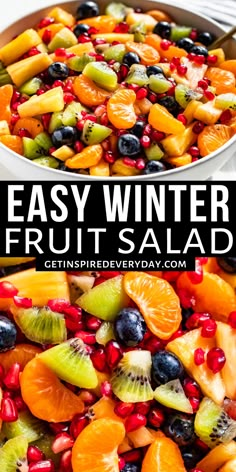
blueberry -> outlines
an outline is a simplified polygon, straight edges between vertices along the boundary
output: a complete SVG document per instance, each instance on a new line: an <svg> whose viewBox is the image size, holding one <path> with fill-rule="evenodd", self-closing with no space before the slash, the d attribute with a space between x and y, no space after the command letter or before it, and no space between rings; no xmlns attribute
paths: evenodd
<svg viewBox="0 0 236 472"><path fill-rule="evenodd" d="M70 146L73 145L78 138L78 134L77 129L76 127L68 126L64 126L57 128L52 134L51 138L52 138L53 145L57 148L63 146L61 145L66 145Z"/></svg>
<svg viewBox="0 0 236 472"><path fill-rule="evenodd" d="M57 80L62 80L66 79L69 75L69 70L68 66L64 63L60 62L53 62L48 68L48 74L50 78L50 79Z"/></svg>
<svg viewBox="0 0 236 472"><path fill-rule="evenodd" d="M179 413L174 414L168 414L166 422L164 426L164 433L178 444L180 447L190 445L194 442L195 438L194 429L194 420L193 416L189 416L185 414Z"/></svg>
<svg viewBox="0 0 236 472"><path fill-rule="evenodd" d="M180 110L180 106L179 105L173 96L167 96L160 98L158 101L159 104L167 108L168 111L175 116L177 116Z"/></svg>
<svg viewBox="0 0 236 472"><path fill-rule="evenodd" d="M224 257L219 257L218 256L217 261L219 265L225 272L232 273L236 273L236 257L228 257L222 258Z"/></svg>
<svg viewBox="0 0 236 472"><path fill-rule="evenodd" d="M126 463L124 469L123 467L122 472L141 472L141 469L139 465L138 464L130 463Z"/></svg>
<svg viewBox="0 0 236 472"><path fill-rule="evenodd" d="M138 120L134 126L129 131L135 135L139 138L141 138L143 134L143 132L145 125L144 121Z"/></svg>
<svg viewBox="0 0 236 472"><path fill-rule="evenodd" d="M194 45L193 39L192 41L190 38L186 37L184 38L182 38L178 40L176 44L178 47L183 49L187 51L188 53Z"/></svg>
<svg viewBox="0 0 236 472"><path fill-rule="evenodd" d="M215 39L213 35L210 33L206 31L198 34L197 41L205 45L205 46L209 46L214 40Z"/></svg>
<svg viewBox="0 0 236 472"><path fill-rule="evenodd" d="M98 4L92 1L86 1L88 2L81 3L77 10L76 19L79 20L96 16L100 15L99 14L99 9Z"/></svg>
<svg viewBox="0 0 236 472"><path fill-rule="evenodd" d="M153 66L147 66L146 71L146 73L148 77L152 75L161 74L164 76L164 73L162 68L156 65L151 65Z"/></svg>
<svg viewBox="0 0 236 472"><path fill-rule="evenodd" d="M123 308L119 313L115 320L114 327L116 337L119 342L126 346L135 346L140 343L143 339L144 335L146 331L146 324L141 314L138 309L132 308Z"/></svg>
<svg viewBox="0 0 236 472"><path fill-rule="evenodd" d="M138 137L132 134L124 134L119 137L117 147L118 145L118 150L121 155L131 157L136 156L140 153L141 149L140 141L139 141Z"/></svg>
<svg viewBox="0 0 236 472"><path fill-rule="evenodd" d="M6 317L4 316L0 316L0 352L6 351L13 348L15 345L16 340L17 332L15 325Z"/></svg>
<svg viewBox="0 0 236 472"><path fill-rule="evenodd" d="M195 448L191 447L186 447L181 450L182 457L184 461L184 464L187 470L191 469L195 469L194 468L199 461L201 460L202 456L199 451Z"/></svg>
<svg viewBox="0 0 236 472"><path fill-rule="evenodd" d="M208 56L208 51L206 47L198 45L194 45L190 50L189 52L197 55L202 55L206 57Z"/></svg>
<svg viewBox="0 0 236 472"><path fill-rule="evenodd" d="M131 52L127 52L123 57L123 63L129 66L129 68L132 64L136 64L140 63L140 58L137 53Z"/></svg>
<svg viewBox="0 0 236 472"><path fill-rule="evenodd" d="M158 35L165 39L169 39L171 34L171 24L165 21L161 21L157 23L154 28L153 33Z"/></svg>
<svg viewBox="0 0 236 472"><path fill-rule="evenodd" d="M178 357L173 354L169 352L164 350L159 350L152 358L152 378L155 384L159 385L164 384L172 380L177 379L182 377L184 373L184 369L182 364Z"/></svg>
<svg viewBox="0 0 236 472"><path fill-rule="evenodd" d="M167 170L166 166L161 162L157 160L152 160L148 161L143 172L143 174L148 174L161 172Z"/></svg>
<svg viewBox="0 0 236 472"><path fill-rule="evenodd" d="M90 29L89 25L83 24L77 24L74 29L73 32L77 38L81 35L84 34L88 33L89 28Z"/></svg>

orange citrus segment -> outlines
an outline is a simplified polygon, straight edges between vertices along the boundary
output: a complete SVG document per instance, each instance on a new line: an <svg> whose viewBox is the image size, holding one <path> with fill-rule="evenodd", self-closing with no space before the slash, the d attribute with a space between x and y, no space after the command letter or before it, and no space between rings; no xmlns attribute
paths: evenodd
<svg viewBox="0 0 236 472"><path fill-rule="evenodd" d="M110 174L110 170L109 165L105 160L101 158L99 162L97 164L90 167L90 175L95 176L109 176Z"/></svg>
<svg viewBox="0 0 236 472"><path fill-rule="evenodd" d="M112 33L116 25L116 20L114 17L106 15L101 15L99 16L98 16L81 20L77 23L81 24L80 23L88 25L88 26L96 28L98 31L98 33Z"/></svg>
<svg viewBox="0 0 236 472"><path fill-rule="evenodd" d="M178 134L184 132L185 128L185 127L182 122L181 122L175 118L173 116L164 106L158 104L154 104L151 108L149 113L148 120L151 125L156 129L165 133L170 134Z"/></svg>
<svg viewBox="0 0 236 472"><path fill-rule="evenodd" d="M0 353L0 364L4 367L5 373L6 373L15 362L18 362L21 366L22 370L24 368L26 364L30 361L38 354L42 351L40 348L34 345L28 344L17 344L15 348L6 352L4 352Z"/></svg>
<svg viewBox="0 0 236 472"><path fill-rule="evenodd" d="M0 87L0 120L6 120L9 124L11 120L11 111L10 106L13 93L13 87L11 84L7 84Z"/></svg>
<svg viewBox="0 0 236 472"><path fill-rule="evenodd" d="M205 127L202 132L198 135L198 139L197 141L201 156L205 156L215 151L225 144L233 135L233 131L230 126L225 125L221 124L217 124L211 125Z"/></svg>
<svg viewBox="0 0 236 472"><path fill-rule="evenodd" d="M179 327L182 318L179 299L172 287L166 280L153 276L143 272L130 272L124 275L124 287L126 292L132 300L136 303L144 317L148 327L152 332L154 334L162 339L168 339Z"/></svg>
<svg viewBox="0 0 236 472"><path fill-rule="evenodd" d="M115 405L115 401L113 400L109 397L103 396L94 404L91 406L90 411L92 415L92 419L95 420L100 419L105 417L108 418L124 423L125 420L118 416L114 411Z"/></svg>
<svg viewBox="0 0 236 472"><path fill-rule="evenodd" d="M216 91L216 94L222 94L230 92L234 92L235 87L236 83L235 77L233 72L219 68L215 67L211 67L209 68L208 68L205 75L211 82L211 86L215 87Z"/></svg>
<svg viewBox="0 0 236 472"><path fill-rule="evenodd" d="M22 139L20 136L10 135L4 135L0 136L0 142L13 151L21 155L23 155L23 148Z"/></svg>
<svg viewBox="0 0 236 472"><path fill-rule="evenodd" d="M143 461L141 472L169 472L171 471L186 472L181 454L177 444L170 439L165 437L159 437L150 445L146 454Z"/></svg>
<svg viewBox="0 0 236 472"><path fill-rule="evenodd" d="M145 13L151 16L157 21L159 22L162 21L172 22L172 20L170 16L166 13L163 11L155 9L156 10L150 10Z"/></svg>
<svg viewBox="0 0 236 472"><path fill-rule="evenodd" d="M121 422L108 418L101 418L89 424L80 434L76 440L72 450L72 464L73 472L119 472L118 457L117 450L119 445L123 440L125 436L125 428Z"/></svg>
<svg viewBox="0 0 236 472"><path fill-rule="evenodd" d="M44 128L40 120L37 119L32 117L28 117L30 118L19 118L15 125L13 129L13 135L17 135L20 129L24 128L25 129L30 133L32 138L34 138L40 133L44 131Z"/></svg>
<svg viewBox="0 0 236 472"><path fill-rule="evenodd" d="M232 72L235 76L236 74L236 59L231 59L229 60L228 60L221 62L219 67L222 69Z"/></svg>
<svg viewBox="0 0 236 472"><path fill-rule="evenodd" d="M24 369L20 379L22 398L32 413L32 414L41 419L51 422L61 422L70 421L76 413L82 412L84 407L83 402L70 390L63 385L52 371L36 357L27 364Z"/></svg>
<svg viewBox="0 0 236 472"><path fill-rule="evenodd" d="M95 85L95 83L88 77L82 74L76 78L73 83L73 91L78 98L81 103L87 106L95 106L103 104L107 97L110 97L111 93Z"/></svg>
<svg viewBox="0 0 236 472"><path fill-rule="evenodd" d="M128 129L133 127L136 122L136 115L134 109L134 104L136 99L136 95L134 91L129 89L118 89L108 101L107 106L107 112L109 120L116 128L121 129Z"/></svg>
<svg viewBox="0 0 236 472"><path fill-rule="evenodd" d="M41 28L37 31L40 37L42 38L45 32L46 31L50 31L50 39L52 39L55 35L58 32L62 29L64 28L64 24L60 23L55 23L51 24L42 28Z"/></svg>
<svg viewBox="0 0 236 472"><path fill-rule="evenodd" d="M143 43L138 43L130 41L129 40L126 44L126 49L131 52L135 52L140 57L141 61L142 64L147 65L153 65L158 63L160 59L160 55L159 55L158 51L151 46L147 44Z"/></svg>
<svg viewBox="0 0 236 472"><path fill-rule="evenodd" d="M230 441L229 443L225 444L224 443L217 446L213 449L197 464L197 468L201 470L203 472L215 472L228 461L236 457L236 445L235 441Z"/></svg>
<svg viewBox="0 0 236 472"><path fill-rule="evenodd" d="M92 166L96 166L99 162L101 160L103 153L103 149L101 145L97 144L98 145L94 145L88 146L81 151L81 152L66 160L65 163L68 168L76 169L79 168L84 169L89 168Z"/></svg>

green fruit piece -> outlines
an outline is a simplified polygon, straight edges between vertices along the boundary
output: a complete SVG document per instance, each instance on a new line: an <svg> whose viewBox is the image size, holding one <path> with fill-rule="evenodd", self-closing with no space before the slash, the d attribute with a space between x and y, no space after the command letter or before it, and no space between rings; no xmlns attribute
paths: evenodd
<svg viewBox="0 0 236 472"><path fill-rule="evenodd" d="M56 159L52 157L48 156L42 156L36 159L33 159L33 162L39 165L46 167L57 169L59 166L59 161Z"/></svg>
<svg viewBox="0 0 236 472"><path fill-rule="evenodd" d="M153 399L153 391L150 384L151 360L151 353L148 351L135 351L137 350L125 353L122 359L114 370L111 379L113 393L123 402L132 402L132 403L149 401Z"/></svg>
<svg viewBox="0 0 236 472"><path fill-rule="evenodd" d="M130 68L130 70L125 82L129 84L135 84L140 86L144 86L148 84L149 82L149 78L146 73L146 68L144 65L138 64L133 64Z"/></svg>
<svg viewBox="0 0 236 472"><path fill-rule="evenodd" d="M232 93L224 93L226 94L221 94L215 97L215 106L223 110L230 109L235 111L236 109L236 94Z"/></svg>
<svg viewBox="0 0 236 472"><path fill-rule="evenodd" d="M151 75L149 78L149 87L153 92L158 93L164 93L168 91L173 85L170 81L165 78L164 75L160 74L154 74L156 75Z"/></svg>
<svg viewBox="0 0 236 472"><path fill-rule="evenodd" d="M111 135L112 131L111 129L103 125L98 124L90 120L86 120L84 125L82 134L81 139L85 144L89 145L98 144L100 143L109 136Z"/></svg>
<svg viewBox="0 0 236 472"><path fill-rule="evenodd" d="M49 307L45 306L40 308L36 307L28 308L14 308L14 317L15 321L21 330L29 340L42 344L56 344L64 341L67 335L66 328L65 320L62 314L52 311Z"/></svg>
<svg viewBox="0 0 236 472"><path fill-rule="evenodd" d="M190 34L192 30L192 28L187 26L181 26L175 25L177 26L172 26L171 30L171 34L170 39L175 42L182 38L189 37Z"/></svg>
<svg viewBox="0 0 236 472"><path fill-rule="evenodd" d="M51 116L51 118L49 124L48 130L50 134L52 134L54 130L62 126L63 124L62 120L63 118L63 112L53 112Z"/></svg>
<svg viewBox="0 0 236 472"><path fill-rule="evenodd" d="M164 155L164 153L157 143L152 143L149 148L145 148L144 151L146 156L148 160L160 160Z"/></svg>
<svg viewBox="0 0 236 472"><path fill-rule="evenodd" d="M67 341L49 349L48 349L39 355L40 360L48 366L60 379L70 383L71 384L81 388L94 388L97 386L98 382L97 376L90 357L82 340L78 338L72 338Z"/></svg>
<svg viewBox="0 0 236 472"><path fill-rule="evenodd" d="M136 23L132 25L131 24L130 31L132 33L139 33L143 35L145 35L147 31L147 27L146 27L145 23L139 22L140 23Z"/></svg>
<svg viewBox="0 0 236 472"><path fill-rule="evenodd" d="M134 34L134 42L143 43L145 42L145 34L140 31L135 31Z"/></svg>
<svg viewBox="0 0 236 472"><path fill-rule="evenodd" d="M69 48L78 43L77 37L75 35L70 29L65 27L58 31L48 45L48 51L53 53L56 49L61 48Z"/></svg>
<svg viewBox="0 0 236 472"><path fill-rule="evenodd" d="M79 57L77 56L72 57L67 60L67 64L70 69L77 72L82 72L87 64L91 62L95 62L95 57L89 55L85 53L83 55Z"/></svg>
<svg viewBox="0 0 236 472"><path fill-rule="evenodd" d="M68 275L67 278L69 286L70 294L70 299L71 303L74 303L78 298L80 296L85 292L92 288L94 284L95 279L96 278L91 276L85 275L77 275L79 276L73 275Z"/></svg>
<svg viewBox="0 0 236 472"><path fill-rule="evenodd" d="M124 55L125 55L126 51L125 45L123 44L116 44L118 45L111 46L107 49L106 49L104 53L104 57L106 61L114 60L120 63L122 63Z"/></svg>
<svg viewBox="0 0 236 472"><path fill-rule="evenodd" d="M199 100L203 97L202 93L197 92L191 89L187 86L183 84L178 84L175 88L175 98L178 103L182 108L186 108L186 107L190 101L195 100Z"/></svg>
<svg viewBox="0 0 236 472"><path fill-rule="evenodd" d="M73 101L68 105L63 113L62 118L62 125L67 126L75 126L77 122L78 121L82 119L81 111L85 110L87 109L78 102Z"/></svg>
<svg viewBox="0 0 236 472"><path fill-rule="evenodd" d="M34 139L34 143L35 141L37 145L44 151L48 152L49 150L53 145L53 144L49 135L47 132L40 132Z"/></svg>
<svg viewBox="0 0 236 472"><path fill-rule="evenodd" d="M129 298L126 293L123 287L123 276L121 275L107 280L101 284L94 287L83 294L76 302L79 306L87 312L97 317L106 321L113 321L120 311L124 307L128 306Z"/></svg>
<svg viewBox="0 0 236 472"><path fill-rule="evenodd" d="M24 436L27 440L30 443L37 440L44 435L45 431L45 426L43 422L37 418L32 415L29 411L23 411L19 412L18 419L13 422L4 422L2 428L3 433L4 433L6 438L9 439L19 436Z"/></svg>
<svg viewBox="0 0 236 472"><path fill-rule="evenodd" d="M34 77L23 84L19 89L20 92L27 95L33 95L39 90L42 85L42 80L36 77Z"/></svg>
<svg viewBox="0 0 236 472"><path fill-rule="evenodd" d="M55 439L55 436L46 432L43 437L32 443L32 445L37 447L45 454L45 458L47 459L51 459L54 463L55 467L59 469L59 467L61 455L60 453L55 454L52 450L52 445Z"/></svg>
<svg viewBox="0 0 236 472"><path fill-rule="evenodd" d="M23 155L29 159L34 159L40 157L42 154L42 149L33 138L24 137L22 138L23 148Z"/></svg>
<svg viewBox="0 0 236 472"><path fill-rule="evenodd" d="M22 436L19 436L9 440L1 447L0 452L0 468L1 472L27 472L28 470L27 456L28 442L26 438Z"/></svg>
<svg viewBox="0 0 236 472"><path fill-rule="evenodd" d="M156 388L154 392L154 399L164 406L183 412L192 414L193 410L190 402L186 396L180 381L177 379L171 381Z"/></svg>
<svg viewBox="0 0 236 472"><path fill-rule="evenodd" d="M96 332L96 339L97 343L101 344L105 346L110 340L115 339L114 328L114 324L108 321L104 321L100 326Z"/></svg>
<svg viewBox="0 0 236 472"><path fill-rule="evenodd" d="M227 443L236 436L236 421L231 418L224 410L223 408L215 403L209 398L205 397L202 401L198 410L196 414L194 425L195 432L198 437L203 441L211 448L213 448L221 443Z"/></svg>
<svg viewBox="0 0 236 472"><path fill-rule="evenodd" d="M88 77L92 80L99 86L104 89L109 91L113 91L116 89L117 85L117 74L108 66L106 62L91 62L85 66L84 71L83 69L83 74Z"/></svg>
<svg viewBox="0 0 236 472"><path fill-rule="evenodd" d="M123 21L125 18L127 14L127 10L128 10L127 6L121 3L112 2L108 4L105 10L105 14L114 17L117 21L118 23Z"/></svg>
<svg viewBox="0 0 236 472"><path fill-rule="evenodd" d="M5 68L4 68L0 70L0 86L8 84L12 84L12 80L10 76Z"/></svg>

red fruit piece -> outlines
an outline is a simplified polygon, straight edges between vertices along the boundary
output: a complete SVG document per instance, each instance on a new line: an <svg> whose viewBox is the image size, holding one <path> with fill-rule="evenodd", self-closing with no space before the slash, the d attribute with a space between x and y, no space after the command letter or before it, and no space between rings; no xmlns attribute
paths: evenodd
<svg viewBox="0 0 236 472"><path fill-rule="evenodd" d="M207 364L208 366L212 371L215 374L221 371L225 364L226 360L224 352L221 348L215 347L216 348L212 348L207 354Z"/></svg>
<svg viewBox="0 0 236 472"><path fill-rule="evenodd" d="M147 420L145 416L137 413L138 414L133 414L128 417L125 423L126 432L129 432L134 431L138 429L142 426L146 426L147 422Z"/></svg>

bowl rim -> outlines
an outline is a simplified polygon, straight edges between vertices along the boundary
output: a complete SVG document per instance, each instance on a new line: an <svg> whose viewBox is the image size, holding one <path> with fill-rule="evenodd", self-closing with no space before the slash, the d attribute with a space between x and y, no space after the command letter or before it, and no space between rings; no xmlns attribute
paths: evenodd
<svg viewBox="0 0 236 472"><path fill-rule="evenodd" d="M16 157L26 164L38 169L40 166L42 173L44 169L48 172L59 176L69 177L70 175L79 180L102 181L110 181L111 177L113 181L122 181L127 180L134 181L144 181L157 178L160 176L165 176L167 181L169 176L181 174L183 170L198 168L203 163L215 158L216 156L225 151L234 144L236 143L236 133L222 146L212 153L190 164L159 172L147 174L143 174L132 176L93 176L82 174L70 173L70 172L39 165L12 150L2 143L0 141L0 149L7 151L15 157ZM171 3L167 0L148 0L159 8L162 5L173 8L185 13L192 14L216 27L220 32L224 33L226 30L223 25L222 25L215 20L200 12L198 12L195 8L191 6L190 9L186 10L182 2ZM38 8L31 11L24 16L12 22L1 31L0 35L4 34L7 30L12 28L15 25L28 18L38 14L42 11L46 11L58 6L66 8L67 5L71 6L78 3L76 0L60 1L59 1L42 8Z"/></svg>

